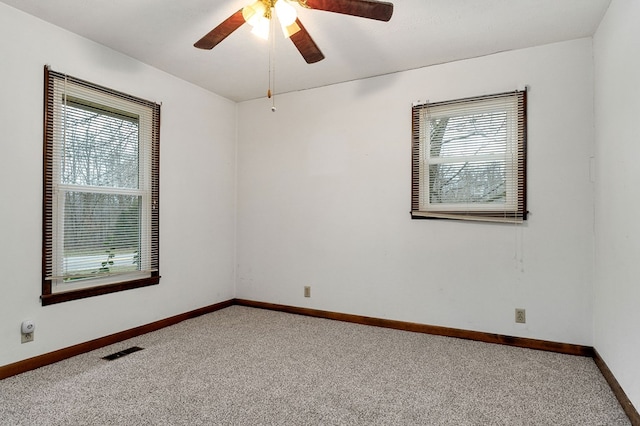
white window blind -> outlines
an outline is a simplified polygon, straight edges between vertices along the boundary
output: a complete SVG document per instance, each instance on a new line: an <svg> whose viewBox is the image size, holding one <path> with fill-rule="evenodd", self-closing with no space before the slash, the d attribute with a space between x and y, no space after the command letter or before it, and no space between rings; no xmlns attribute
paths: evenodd
<svg viewBox="0 0 640 426"><path fill-rule="evenodd" d="M430 103L414 106L412 112L413 123L412 160L412 217L441 218L493 221L520 222L526 219L526 92L521 91L446 102Z"/></svg>
<svg viewBox="0 0 640 426"><path fill-rule="evenodd" d="M51 294L127 282L137 287L148 278L157 277L159 268L158 225L159 105L117 92L46 69L45 138L44 258L43 301Z"/></svg>

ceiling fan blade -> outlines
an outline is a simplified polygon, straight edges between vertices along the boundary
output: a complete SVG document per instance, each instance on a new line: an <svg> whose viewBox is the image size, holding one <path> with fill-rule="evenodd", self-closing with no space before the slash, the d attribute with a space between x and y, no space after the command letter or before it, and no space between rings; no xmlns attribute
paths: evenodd
<svg viewBox="0 0 640 426"><path fill-rule="evenodd" d="M294 34L290 36L291 41L292 41L307 63L311 64L322 60L325 57L298 18L295 23L299 26L300 30Z"/></svg>
<svg viewBox="0 0 640 426"><path fill-rule="evenodd" d="M242 9L240 9L208 33L193 45L197 48L210 50L222 41L233 32L246 22L242 14Z"/></svg>
<svg viewBox="0 0 640 426"><path fill-rule="evenodd" d="M393 13L393 4L389 2L370 0L306 0L306 4L309 8L366 18L382 21L389 21Z"/></svg>

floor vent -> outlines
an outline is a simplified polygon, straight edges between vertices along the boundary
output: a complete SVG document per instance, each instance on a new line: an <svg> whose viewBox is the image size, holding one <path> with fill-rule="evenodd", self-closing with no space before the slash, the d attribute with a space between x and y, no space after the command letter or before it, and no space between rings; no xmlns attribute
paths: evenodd
<svg viewBox="0 0 640 426"><path fill-rule="evenodd" d="M112 354L104 357L102 359L110 361L113 360L117 359L130 354L138 351L143 350L143 348L135 346L130 348L129 348Z"/></svg>

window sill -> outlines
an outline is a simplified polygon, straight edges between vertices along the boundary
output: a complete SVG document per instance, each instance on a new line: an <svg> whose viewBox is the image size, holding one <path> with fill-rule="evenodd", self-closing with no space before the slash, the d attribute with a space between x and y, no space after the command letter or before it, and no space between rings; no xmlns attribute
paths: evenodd
<svg viewBox="0 0 640 426"><path fill-rule="evenodd" d="M509 223L522 223L527 220L528 211L523 215L517 212L494 211L496 212L487 211L469 212L471 211L459 212L437 212L415 211L411 211L411 219L443 219L486 222Z"/></svg>
<svg viewBox="0 0 640 426"><path fill-rule="evenodd" d="M123 282L112 284L67 291L63 292L41 295L41 301L43 306L75 300L112 293L159 284L160 276L158 275L145 278Z"/></svg>

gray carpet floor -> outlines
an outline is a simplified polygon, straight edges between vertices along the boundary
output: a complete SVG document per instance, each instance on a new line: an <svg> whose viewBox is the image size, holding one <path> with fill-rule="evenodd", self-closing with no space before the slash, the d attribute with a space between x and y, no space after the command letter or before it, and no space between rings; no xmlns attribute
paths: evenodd
<svg viewBox="0 0 640 426"><path fill-rule="evenodd" d="M610 426L631 424L592 359L326 320L244 307L232 306L176 325L0 381L0 424L5 425L600 425ZM145 349L110 362L100 358L132 346L139 346Z"/></svg>

